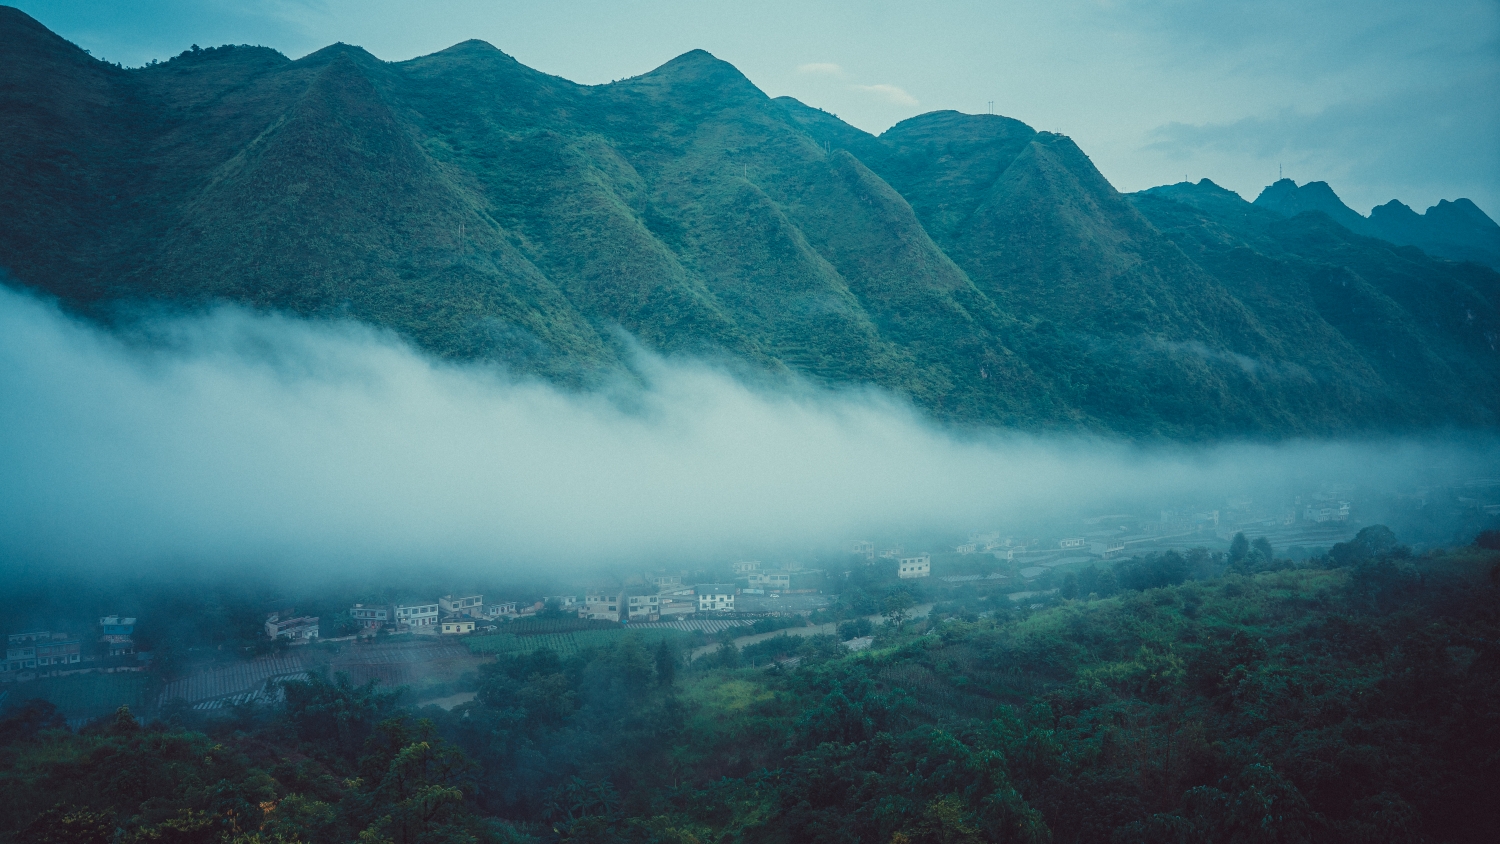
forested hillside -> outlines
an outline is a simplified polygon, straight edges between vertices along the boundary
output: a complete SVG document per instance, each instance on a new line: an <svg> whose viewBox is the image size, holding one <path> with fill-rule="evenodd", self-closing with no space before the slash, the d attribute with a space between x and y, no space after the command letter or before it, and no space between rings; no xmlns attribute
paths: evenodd
<svg viewBox="0 0 1500 844"><path fill-rule="evenodd" d="M998 116L937 112L902 122L877 138L792 100L768 98L733 67L697 50L639 77L588 87L530 70L488 44L471 41L409 62L385 63L356 47L338 44L296 61L262 47L194 48L167 62L130 70L97 61L15 9L0 8L0 114L0 270L101 320L130 319L143 303L191 309L217 300L389 327L440 357L492 359L572 385L590 385L629 365L623 330L653 351L724 358L824 382L880 384L946 420L1035 428L1060 427L1153 437L1269 436L1494 424L1500 411L1500 273L1322 226L1313 215L1240 226L1241 209L1119 195L1071 140Z"/></svg>
<svg viewBox="0 0 1500 844"><path fill-rule="evenodd" d="M475 699L451 710L411 708L397 691L320 677L285 684L285 702L204 712L168 707L163 718L142 724L125 710L71 733L47 703L14 701L0 720L0 842L306 842L880 842L1478 842L1492 840L1500 809L1493 797L1500 726L1500 552L1478 547L1415 556L1380 526L1298 567L1262 543L1225 555L1167 552L1068 577L1058 597L1028 607L978 588L938 604L923 621L902 621L906 584L874 591L852 582L835 611L851 615L841 634L869 633L866 603L884 604L891 623L875 628L873 648L852 654L833 636L771 638L737 651L727 646L687 664L668 639L652 646L627 636L565 656L546 649L501 657L481 668Z"/></svg>

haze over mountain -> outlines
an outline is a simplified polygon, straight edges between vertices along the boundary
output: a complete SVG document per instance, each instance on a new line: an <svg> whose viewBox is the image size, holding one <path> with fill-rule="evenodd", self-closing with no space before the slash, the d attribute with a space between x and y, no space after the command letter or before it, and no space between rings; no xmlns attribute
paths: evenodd
<svg viewBox="0 0 1500 844"><path fill-rule="evenodd" d="M1313 211L1322 212L1355 233L1380 238L1399 245L1415 245L1431 255L1462 261L1472 261L1500 269L1500 227L1470 200L1463 198L1453 201L1443 200L1420 215L1397 199L1376 207L1367 218L1345 205L1327 183L1319 181L1297 186L1291 179L1281 179L1261 192L1254 203L1287 216Z"/></svg>
<svg viewBox="0 0 1500 844"><path fill-rule="evenodd" d="M166 63L128 71L93 59L19 11L0 7L0 114L0 265L17 281L101 318L120 318L145 301L189 307L219 299L320 318L351 318L390 328L439 357L488 358L569 384L590 385L629 365L628 334L655 352L713 357L833 384L873 384L907 397L942 419L1035 428L1057 426L1146 437L1278 436L1443 426L1490 427L1500 414L1500 273L1358 234L1318 213L1286 217L1204 182L1119 195L1071 140L998 116L935 112L910 119L875 137L794 100L768 98L732 66L695 50L641 77L588 87L530 70L488 44L472 41L407 62L385 63L356 47L338 44L296 61L261 47L195 48Z"/></svg>

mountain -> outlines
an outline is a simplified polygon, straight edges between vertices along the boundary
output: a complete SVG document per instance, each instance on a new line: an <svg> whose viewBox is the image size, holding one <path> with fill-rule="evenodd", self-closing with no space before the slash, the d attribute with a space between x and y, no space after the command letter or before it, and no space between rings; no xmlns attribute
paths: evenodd
<svg viewBox="0 0 1500 844"><path fill-rule="evenodd" d="M1420 215L1397 199L1374 208L1367 219L1344 204L1325 181L1309 182L1299 187L1291 179L1281 179L1261 192L1253 204L1289 217L1312 211L1322 212L1352 232L1402 245L1413 245L1434 256L1459 261L1473 261L1500 270L1500 227L1470 200L1462 198L1455 201L1443 200Z"/></svg>
<svg viewBox="0 0 1500 844"><path fill-rule="evenodd" d="M218 301L388 327L442 358L493 360L567 384L586 387L630 368L631 347L620 331L658 353L704 356L756 371L832 384L874 384L907 397L939 418L962 423L1116 432L1135 437L1281 436L1445 425L1492 426L1500 416L1499 274L1358 237L1314 214L1290 218L1244 201L1177 189L1124 197L1071 140L1000 116L938 112L909 119L876 137L792 99L770 99L729 64L696 50L639 77L588 87L529 69L487 43L472 41L406 62L388 63L342 43L294 61L264 47L193 49L167 62L130 70L97 61L17 10L0 7L0 110L11 129L0 136L0 265L13 279L103 322L127 319L145 302L187 309Z"/></svg>
<svg viewBox="0 0 1500 844"><path fill-rule="evenodd" d="M1370 220L1382 238L1398 244L1416 246L1431 255L1462 261L1474 261L1500 270L1500 226L1470 200L1461 198L1454 201L1443 200L1420 215L1396 199L1371 210Z"/></svg>

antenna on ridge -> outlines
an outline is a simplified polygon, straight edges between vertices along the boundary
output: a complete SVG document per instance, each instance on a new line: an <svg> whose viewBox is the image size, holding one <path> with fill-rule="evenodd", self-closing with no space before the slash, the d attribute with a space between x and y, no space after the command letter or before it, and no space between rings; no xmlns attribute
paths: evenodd
<svg viewBox="0 0 1500 844"><path fill-rule="evenodd" d="M994 114L994 102L995 101L991 100L987 102L987 114Z"/></svg>

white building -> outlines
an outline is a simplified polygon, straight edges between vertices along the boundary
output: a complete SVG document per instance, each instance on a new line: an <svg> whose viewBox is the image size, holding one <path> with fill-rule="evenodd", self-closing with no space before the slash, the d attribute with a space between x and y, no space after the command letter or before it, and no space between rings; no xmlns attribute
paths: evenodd
<svg viewBox="0 0 1500 844"><path fill-rule="evenodd" d="M319 638L319 617L295 616L288 612L284 619L281 613L270 613L265 624L265 629L268 636L273 639L285 639L295 642L305 642Z"/></svg>
<svg viewBox="0 0 1500 844"><path fill-rule="evenodd" d="M760 561L740 561L732 564L732 568L735 574L744 574L756 571L760 568Z"/></svg>
<svg viewBox="0 0 1500 844"><path fill-rule="evenodd" d="M1059 541L1059 549L1076 549L1085 547L1087 540L1083 538L1069 538Z"/></svg>
<svg viewBox="0 0 1500 844"><path fill-rule="evenodd" d="M623 591L620 596L620 605L627 621L655 621L660 619L660 595L645 589L631 588Z"/></svg>
<svg viewBox="0 0 1500 844"><path fill-rule="evenodd" d="M861 556L868 560L873 560L875 556L875 546L873 542L862 540L857 540L850 543L850 553L856 555Z"/></svg>
<svg viewBox="0 0 1500 844"><path fill-rule="evenodd" d="M790 588L790 574L782 571L754 572L748 577L748 587L780 592Z"/></svg>
<svg viewBox="0 0 1500 844"><path fill-rule="evenodd" d="M579 617L592 620L615 621L621 621L620 598L620 590L590 590L586 593L583 607L579 609Z"/></svg>
<svg viewBox="0 0 1500 844"><path fill-rule="evenodd" d="M497 603L484 604L481 611L478 615L488 620L492 620L500 618L510 618L515 617L519 614L517 602L501 602Z"/></svg>
<svg viewBox="0 0 1500 844"><path fill-rule="evenodd" d="M735 608L735 598L736 590L734 584L701 584L694 587L698 602L698 611L703 612L733 612Z"/></svg>
<svg viewBox="0 0 1500 844"><path fill-rule="evenodd" d="M956 547L955 550L959 555L970 555L976 553L977 547L977 543L969 542Z"/></svg>
<svg viewBox="0 0 1500 844"><path fill-rule="evenodd" d="M902 579L920 578L929 576L931 572L930 554L924 554L916 556L898 559L898 577Z"/></svg>
<svg viewBox="0 0 1500 844"><path fill-rule="evenodd" d="M661 590L681 586L683 578L679 575L656 574L648 578L648 582L655 586Z"/></svg>
<svg viewBox="0 0 1500 844"><path fill-rule="evenodd" d="M437 624L439 617L439 604L423 602L396 603L393 608L393 615L395 624L413 627L429 627Z"/></svg>

